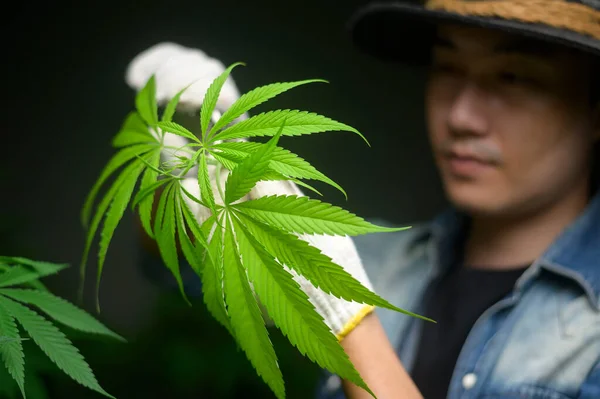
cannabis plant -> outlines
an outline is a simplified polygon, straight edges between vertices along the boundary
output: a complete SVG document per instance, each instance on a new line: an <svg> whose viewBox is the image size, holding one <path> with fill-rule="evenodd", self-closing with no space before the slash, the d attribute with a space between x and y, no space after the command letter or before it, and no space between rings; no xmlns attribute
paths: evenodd
<svg viewBox="0 0 600 399"><path fill-rule="evenodd" d="M111 397L99 384L88 364L78 350L57 326L29 307L35 307L52 319L61 324L81 332L101 335L124 341L124 339L110 330L90 315L67 301L51 294L38 279L57 273L67 265L43 262L17 257L0 257L0 356L11 377L15 380L24 398L25 396L25 360L22 341L31 338L56 366L80 384L106 396ZM27 333L26 338L19 332L18 324Z"/></svg>
<svg viewBox="0 0 600 399"><path fill-rule="evenodd" d="M265 101L298 86L324 80L310 80L269 84L252 90L243 95L211 125L211 120L222 86L237 63L230 66L207 89L199 117L200 134L196 135L188 128L172 121L182 91L171 99L159 118L155 94L155 78L151 77L135 99L136 110L130 113L111 143L118 150L105 167L89 193L82 211L82 222L87 228L87 238L81 268L83 278L91 245L103 221L99 242L96 299L108 248L115 230L128 206L137 209L143 228L157 243L164 263L174 276L185 299L185 294L179 270L179 249L195 272L201 277L204 302L211 313L233 336L254 367L278 398L285 398L284 383L259 305L263 305L269 317L299 351L317 364L371 392L349 360L343 349L286 267L307 278L315 287L346 300L379 306L416 316L392 305L369 290L318 249L301 240L298 235L356 235L400 230L376 226L339 207L303 196L275 195L244 201L245 197L260 180L289 180L312 190L304 180L320 181L333 186L345 193L342 188L303 159L278 145L281 136L297 136L328 131L349 131L362 136L355 128L315 113L296 110L278 110L262 113L241 121L239 117ZM163 139L166 132L181 136L190 141L177 151L187 153L172 163L161 163L161 152L168 149ZM196 166L200 198L195 197L181 184L183 177ZM187 203L187 198L210 210L210 218L199 222ZM214 191L211 182L221 175L209 173L209 165L230 170L226 182L218 182ZM114 179L92 213L99 190L114 175ZM271 137L266 143L239 141L253 137Z"/></svg>

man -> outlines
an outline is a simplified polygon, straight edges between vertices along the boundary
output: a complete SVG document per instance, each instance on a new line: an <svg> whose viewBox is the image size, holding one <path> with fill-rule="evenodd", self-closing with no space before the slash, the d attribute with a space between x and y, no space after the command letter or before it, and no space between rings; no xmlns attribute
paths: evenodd
<svg viewBox="0 0 600 399"><path fill-rule="evenodd" d="M341 301L322 293L300 280L315 306L339 339L368 385L381 398L600 398L600 197L592 173L595 146L600 138L600 89L597 57L600 53L600 5L598 1L534 0L431 0L422 5L409 3L377 4L361 10L353 21L353 35L358 46L382 59L422 64L430 68L426 96L426 116L431 147L452 209L432 222L403 232L336 241L325 237L306 238L392 304L436 319L436 325L389 311ZM319 398L368 398L369 394L330 375L318 392ZM262 183L250 193L252 198L271 193L300 193L291 183Z"/></svg>
<svg viewBox="0 0 600 399"><path fill-rule="evenodd" d="M600 54L600 1L452 1L444 0L418 5L403 3L373 5L360 12L353 22L353 36L360 47L384 59L424 64L431 68L426 91L426 117L431 145L447 195L454 209L429 225L398 234L356 239L357 247L375 290L393 303L434 318L437 325L382 311L379 315L385 331L420 393L426 398L600 398L600 196L591 175L594 148L600 138L599 65L595 58ZM368 354L370 328L365 324L346 337L355 341L345 344ZM386 373L387 367L366 355L352 359L371 375ZM322 398L344 397L331 376L320 392ZM404 397L382 383L379 390L381 397ZM353 399L366 395L351 392ZM398 378L407 377L399 370Z"/></svg>

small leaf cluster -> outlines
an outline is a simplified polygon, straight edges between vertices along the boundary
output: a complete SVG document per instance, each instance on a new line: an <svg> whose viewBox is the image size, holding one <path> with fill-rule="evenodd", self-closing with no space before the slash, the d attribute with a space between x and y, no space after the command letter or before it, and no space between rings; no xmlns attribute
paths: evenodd
<svg viewBox="0 0 600 399"><path fill-rule="evenodd" d="M69 302L50 293L38 279L57 273L67 265L36 261L19 257L0 257L0 359L18 386L25 399L25 359L22 341L31 338L56 366L78 383L101 394L113 398L99 384L91 369L79 351L56 325L30 307L35 307L50 318L63 325L82 332L104 336L124 341L124 339L110 330L90 315ZM19 330L19 324L30 338L23 338Z"/></svg>

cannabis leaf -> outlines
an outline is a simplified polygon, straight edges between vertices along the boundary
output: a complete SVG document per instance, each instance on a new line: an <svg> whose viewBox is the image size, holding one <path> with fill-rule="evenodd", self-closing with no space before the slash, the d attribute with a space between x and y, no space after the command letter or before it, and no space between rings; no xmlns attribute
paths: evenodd
<svg viewBox="0 0 600 399"><path fill-rule="evenodd" d="M135 101L137 110L142 119L150 126L154 126L158 123L156 96L156 83L154 75L150 77L145 86L137 95Z"/></svg>
<svg viewBox="0 0 600 399"><path fill-rule="evenodd" d="M242 225L234 222L236 236L240 244L240 252L245 260L245 266L261 301L266 307L270 316L281 330L300 351L321 366L353 382L367 390L369 389L353 366L350 362L336 338L329 330L322 318L316 311L306 295L292 277L257 240L252 237Z"/></svg>
<svg viewBox="0 0 600 399"><path fill-rule="evenodd" d="M297 155L287 150L277 146L269 163L268 168L282 176L290 178L316 180L326 183L338 189L347 197L346 193L343 188L315 168L306 161ZM223 142L212 147L216 150L213 154L227 168L233 170L240 163L263 146L265 144L250 142Z"/></svg>
<svg viewBox="0 0 600 399"><path fill-rule="evenodd" d="M311 283L325 292L350 301L369 303L430 321L429 319L397 307L365 288L360 282L316 248L294 235L277 229L250 217L238 211L235 215L243 222L249 233L254 236L256 240L264 245L266 250L281 262L288 265L301 275L305 276Z"/></svg>
<svg viewBox="0 0 600 399"><path fill-rule="evenodd" d="M233 203L247 194L256 184L267 170L277 143L281 133L281 128L279 134L275 136L269 142L247 158L233 170L226 182L225 202L229 203Z"/></svg>
<svg viewBox="0 0 600 399"><path fill-rule="evenodd" d="M86 312L78 308L69 302L50 293L29 289L9 288L0 290L0 294L20 302L34 306L38 308L52 318L61 323L81 332L102 335L111 337L120 341L124 341L123 338L110 330Z"/></svg>
<svg viewBox="0 0 600 399"><path fill-rule="evenodd" d="M198 178L201 196L202 200L215 215L216 213L216 207L215 198L212 190L206 157L206 153L202 151L200 155L198 173Z"/></svg>
<svg viewBox="0 0 600 399"><path fill-rule="evenodd" d="M377 226L337 206L302 196L291 195L249 196L260 181L288 181L321 194L305 181L314 181L330 185L346 195L342 187L302 158L278 145L281 138L333 131L349 131L366 140L356 128L315 113L290 109L265 112L249 118L239 118L255 107L295 87L325 81L316 79L268 84L245 93L226 110L215 111L222 88L234 68L243 63L236 63L228 67L206 90L197 127L183 126L172 121L182 90L168 103L160 121L155 96L155 82L152 76L136 97L136 111L130 114L112 142L119 150L108 163L91 189L82 211L84 226L90 218L93 203L110 176L117 175L97 205L89 227L82 264L82 275L93 238L104 220L100 242L98 284L111 237L128 204L139 212L140 222L148 235L155 240L164 263L177 282L183 298L187 300L178 266L183 257L202 280L204 303L212 315L234 338L260 376L278 398L285 398L284 382L263 316L268 316L298 350L317 364L363 388L374 396L352 364L338 341L299 284L293 279L291 271L303 276L315 287L345 300L383 307L417 317L423 317L394 306L365 287L343 268L302 237L310 235L351 236L404 230ZM172 149L163 143L166 132L188 139L183 152L166 163L159 160ZM27 300L36 306L39 298L13 291L11 298ZM189 178L200 193L195 195L186 189ZM248 142L251 137L270 137L266 143Z"/></svg>
<svg viewBox="0 0 600 399"><path fill-rule="evenodd" d="M208 250L205 253L204 266L200 275L203 283L203 298L207 308L216 320L220 323L233 335L233 331L225 303L225 289L223 285L224 273L223 242L222 230L216 229L212 234ZM216 226L216 220L210 224L211 228ZM198 222L192 221L188 219L192 224Z"/></svg>
<svg viewBox="0 0 600 399"><path fill-rule="evenodd" d="M249 284L246 269L240 261L240 257L230 224L225 230L224 247L224 269L225 295L228 304L229 314L235 335L253 365L278 398L284 398L284 385L283 378L276 362L276 355L270 340L258 305Z"/></svg>
<svg viewBox="0 0 600 399"><path fill-rule="evenodd" d="M209 124L217 102L219 97L220 92L231 72L238 65L246 65L242 63L234 63L225 70L225 72L215 79L208 89L203 100L201 111L201 131L204 138L207 139L209 132Z"/></svg>
<svg viewBox="0 0 600 399"><path fill-rule="evenodd" d="M300 197L293 195L272 195L248 201L236 205L236 209L258 220L284 231L307 234L350 235L357 235L378 232L390 232L402 230L402 228L391 228L375 226L361 218L339 207L304 197Z"/></svg>
<svg viewBox="0 0 600 399"><path fill-rule="evenodd" d="M0 303L0 334L2 334L3 341L0 345L0 353L3 362L10 374L17 383L22 394L25 398L24 383L24 355L19 333L14 317Z"/></svg>
<svg viewBox="0 0 600 399"><path fill-rule="evenodd" d="M176 181L172 181L167 187L164 195L161 196L159 203L154 226L154 230L161 255L166 265L175 277L181 293L186 301L189 303L185 293L179 267L179 261L176 247L175 232L175 214L176 210L174 208Z"/></svg>
<svg viewBox="0 0 600 399"><path fill-rule="evenodd" d="M219 140L227 140L263 136L273 136L285 120L285 124L282 135L286 136L295 136L332 131L338 131L342 130L356 133L368 143L366 139L359 131L352 127L321 115L304 111L292 110L278 110L260 114L241 122L221 131L218 136Z"/></svg>
<svg viewBox="0 0 600 399"><path fill-rule="evenodd" d="M161 121L164 122L171 122L176 109L181 97L183 94L189 87L192 83L189 83L191 84L185 87L176 94L169 102L162 116Z"/></svg>
<svg viewBox="0 0 600 399"><path fill-rule="evenodd" d="M212 130L215 133L249 110L262 103L274 97L295 87L309 83L322 82L326 83L326 81L321 79L311 79L295 82L275 83L256 88L243 95L227 110L215 124Z"/></svg>
<svg viewBox="0 0 600 399"><path fill-rule="evenodd" d="M154 191L170 180L168 179L157 180L159 172L152 168L147 168L144 172L140 185L140 189L136 195L133 202L134 206L139 204L139 214L142 225L145 231L150 237L154 237L151 225L151 213L154 200ZM160 159L160 153L157 151L150 157L149 161L151 165L157 165Z"/></svg>
<svg viewBox="0 0 600 399"><path fill-rule="evenodd" d="M127 117L121 129L113 139L112 145L115 147L123 147L134 144L145 143L151 140L156 139L151 134L142 118L136 113L132 111Z"/></svg>
<svg viewBox="0 0 600 399"><path fill-rule="evenodd" d="M0 292L0 357L9 374L16 382L25 399L25 358L22 345L24 338L20 336L17 324L21 325L27 334L60 369L80 384L105 396L113 398L99 384L91 369L83 357L66 336L52 323L26 305L36 307L48 316L61 324L79 331L124 341L122 337L112 331L90 315L67 301L54 295L47 291L34 288L36 279L62 270L66 265L39 262L17 257L0 257L0 281L2 281Z"/></svg>
<svg viewBox="0 0 600 399"><path fill-rule="evenodd" d="M160 129L189 139L196 142L200 143L200 141L194 134L184 127L174 122L159 122L157 125Z"/></svg>
<svg viewBox="0 0 600 399"><path fill-rule="evenodd" d="M0 256L0 271L5 272L0 274L0 287L6 287L12 285L23 285L43 291L47 291L46 287L37 279L55 274L66 268L67 264L58 264L41 261L36 261L21 257L14 257Z"/></svg>

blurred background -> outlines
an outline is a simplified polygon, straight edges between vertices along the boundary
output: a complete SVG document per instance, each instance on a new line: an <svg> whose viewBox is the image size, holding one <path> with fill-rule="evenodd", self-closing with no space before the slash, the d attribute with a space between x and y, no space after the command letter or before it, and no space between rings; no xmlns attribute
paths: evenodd
<svg viewBox="0 0 600 399"><path fill-rule="evenodd" d="M114 150L109 143L133 105L134 93L124 82L125 67L136 54L160 42L169 41L200 49L227 65L240 60L248 65L232 74L241 92L271 82L318 78L329 80L330 85L309 85L292 90L258 107L252 114L271 109L292 108L316 112L356 127L370 140L371 148L351 132L334 132L297 138L283 138L279 143L303 157L346 189L349 199L327 186L316 184L326 200L366 218L382 218L397 224L410 224L429 219L445 205L428 148L423 126L423 71L383 64L357 52L351 45L346 25L350 15L366 1L305 0L290 2L272 0L186 1L112 1L74 2L13 3L14 10L3 15L3 120L1 128L0 187L0 254L71 264L69 269L46 281L53 292L77 304L78 267L85 239L78 215L86 195ZM143 248L134 216L128 211L118 228L108 253L100 295L102 313L94 313L93 289L96 257L91 256L84 303L78 303L128 340L126 345L69 334L94 369L101 385L117 398L274 398L224 330L209 315L198 297L189 308L167 278L148 270L147 265L157 261ZM28 353L27 380L30 398L100 398L60 374L35 347L26 345ZM270 331L279 358L289 398L310 398L321 370L301 356L277 330ZM0 366L0 384L8 384L4 369Z"/></svg>

